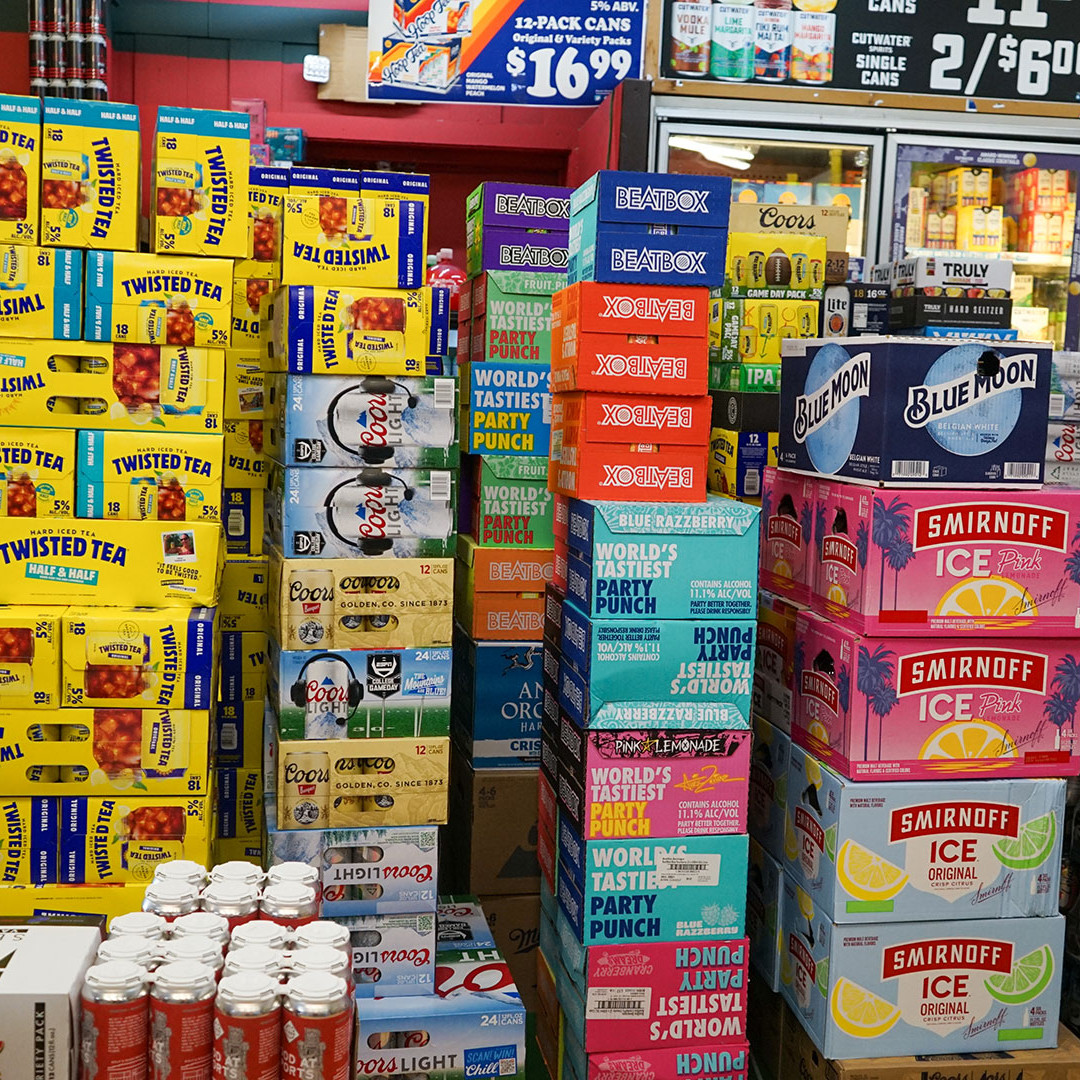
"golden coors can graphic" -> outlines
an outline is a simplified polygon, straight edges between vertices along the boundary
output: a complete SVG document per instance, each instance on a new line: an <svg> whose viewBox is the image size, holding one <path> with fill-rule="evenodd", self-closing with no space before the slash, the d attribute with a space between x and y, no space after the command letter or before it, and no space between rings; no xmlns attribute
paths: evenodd
<svg viewBox="0 0 1080 1080"><path fill-rule="evenodd" d="M282 763L283 785L280 795L283 827L298 829L324 829L329 826L331 762L329 752L291 752L284 750Z"/></svg>

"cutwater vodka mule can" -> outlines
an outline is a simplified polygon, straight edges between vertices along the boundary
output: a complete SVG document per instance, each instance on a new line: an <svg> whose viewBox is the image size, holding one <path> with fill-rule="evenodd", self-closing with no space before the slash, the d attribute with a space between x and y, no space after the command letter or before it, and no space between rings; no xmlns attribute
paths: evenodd
<svg viewBox="0 0 1080 1080"><path fill-rule="evenodd" d="M712 13L710 3L693 0L676 0L671 5L671 64L675 77L685 76L700 77L707 74L709 65Z"/></svg>

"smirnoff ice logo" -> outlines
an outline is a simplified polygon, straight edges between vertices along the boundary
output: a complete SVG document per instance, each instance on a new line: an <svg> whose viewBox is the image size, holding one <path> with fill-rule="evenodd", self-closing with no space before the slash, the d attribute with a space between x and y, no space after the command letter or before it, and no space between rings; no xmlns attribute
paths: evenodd
<svg viewBox="0 0 1080 1080"><path fill-rule="evenodd" d="M822 561L841 565L852 573L857 572L858 549L845 535L828 535L823 539L822 550Z"/></svg>
<svg viewBox="0 0 1080 1080"><path fill-rule="evenodd" d="M813 698L825 705L834 714L839 714L838 690L826 674L811 670L804 670L801 679L801 690L804 696Z"/></svg>
<svg viewBox="0 0 1080 1080"><path fill-rule="evenodd" d="M912 534L913 550L918 550L949 544L988 542L993 543L1026 544L1049 550L1066 552L1069 535L1069 516L1067 512L1047 507L1003 502L967 503L915 509Z"/></svg>
<svg viewBox="0 0 1080 1080"><path fill-rule="evenodd" d="M597 354L593 374L606 376L651 379L683 379L687 377L687 359L683 357L656 357L644 355Z"/></svg>
<svg viewBox="0 0 1080 1080"><path fill-rule="evenodd" d="M563 219L570 219L570 198L548 198L523 194L497 194L495 200L495 214L514 216L547 217Z"/></svg>
<svg viewBox="0 0 1080 1080"><path fill-rule="evenodd" d="M613 248L610 257L611 270L635 273L643 272L669 274L705 274L706 251L682 251L672 252L644 247L640 248Z"/></svg>
<svg viewBox="0 0 1080 1080"><path fill-rule="evenodd" d="M1013 943L997 940L952 938L915 941L885 948L882 954L882 979L888 979L914 973L939 970L982 970L1009 974L1013 969Z"/></svg>
<svg viewBox="0 0 1080 1080"><path fill-rule="evenodd" d="M568 248L550 248L527 245L500 244L499 260L502 264L510 266L547 267L566 270L568 259Z"/></svg>
<svg viewBox="0 0 1080 1080"><path fill-rule="evenodd" d="M685 188L676 189L632 186L620 186L615 188L615 205L617 209L636 210L647 210L657 212L678 212L690 214L708 214L708 191Z"/></svg>
<svg viewBox="0 0 1080 1080"><path fill-rule="evenodd" d="M691 489L694 485L694 469L689 467L666 467L651 465L610 465L604 464L605 475L600 483L601 487L670 489L674 490Z"/></svg>
<svg viewBox="0 0 1080 1080"><path fill-rule="evenodd" d="M796 442L803 444L808 437L827 424L840 409L852 401L870 395L870 352L855 355L839 368L820 389L810 394L801 395L796 398L793 432Z"/></svg>
<svg viewBox="0 0 1080 1080"><path fill-rule="evenodd" d="M1046 655L1024 651L976 646L901 656L897 662L897 693L899 697L967 686L1013 689L1045 696L1048 660Z"/></svg>
<svg viewBox="0 0 1080 1080"><path fill-rule="evenodd" d="M890 812L889 842L894 843L927 836L958 833L1013 837L1019 836L1020 820L1020 807L1013 805L970 801L940 802L899 808Z"/></svg>
<svg viewBox="0 0 1080 1080"><path fill-rule="evenodd" d="M600 426L647 426L659 428L676 428L689 427L693 420L693 409L687 406L660 406L648 403L635 404L602 402L602 415L599 421Z"/></svg>
<svg viewBox="0 0 1080 1080"><path fill-rule="evenodd" d="M767 541L778 540L785 541L797 547L802 547L802 529L798 520L786 515L773 515L768 519L767 528Z"/></svg>
<svg viewBox="0 0 1080 1080"><path fill-rule="evenodd" d="M908 426L916 429L924 427L928 424L963 411L981 402L1013 389L1033 389L1036 385L1036 358L1034 354L1022 354L1001 358L999 368L992 376L973 372L954 380L932 386L920 385L909 388L904 418Z"/></svg>
<svg viewBox="0 0 1080 1080"><path fill-rule="evenodd" d="M600 313L601 318L627 319L634 318L669 322L673 321L692 322L698 318L697 303L692 299L661 298L655 297L638 297L623 295L604 295L604 309Z"/></svg>

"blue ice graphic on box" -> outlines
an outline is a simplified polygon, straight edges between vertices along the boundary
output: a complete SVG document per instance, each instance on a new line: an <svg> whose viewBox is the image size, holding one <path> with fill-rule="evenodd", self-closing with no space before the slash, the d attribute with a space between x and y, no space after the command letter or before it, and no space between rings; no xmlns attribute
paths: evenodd
<svg viewBox="0 0 1080 1080"><path fill-rule="evenodd" d="M515 1076L517 1071L516 1048L513 1044L500 1046L486 1047L464 1051L464 1074L465 1078Z"/></svg>
<svg viewBox="0 0 1080 1080"><path fill-rule="evenodd" d="M802 425L807 451L817 471L827 475L835 474L846 462L852 451L859 428L861 399L869 394L870 360L868 353L860 353L853 358L842 345L828 344L819 350L813 360L807 375L803 397L797 402L796 421L796 439Z"/></svg>

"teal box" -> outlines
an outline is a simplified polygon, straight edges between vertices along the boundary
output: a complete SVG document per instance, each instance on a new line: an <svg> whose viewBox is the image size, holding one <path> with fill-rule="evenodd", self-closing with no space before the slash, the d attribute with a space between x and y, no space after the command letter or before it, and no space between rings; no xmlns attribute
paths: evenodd
<svg viewBox="0 0 1080 1080"><path fill-rule="evenodd" d="M547 457L549 452L551 416L550 371L540 364L481 362L462 365L461 397L467 404L467 417L460 427L469 437L465 452L484 455Z"/></svg>
<svg viewBox="0 0 1080 1080"><path fill-rule="evenodd" d="M560 817L558 842L559 860L558 901L561 910L583 945L740 938L744 935L748 862L748 839L746 835L709 836L666 839L581 840L568 823Z"/></svg>
<svg viewBox="0 0 1080 1080"><path fill-rule="evenodd" d="M71 248L32 248L20 245L0 245L0 334L18 337L50 337L61 340L75 340L82 337L83 251ZM42 320L47 322L51 313L51 331L41 329ZM29 332L24 328L34 322L40 332Z"/></svg>
<svg viewBox="0 0 1080 1080"><path fill-rule="evenodd" d="M650 504L569 500L567 593L581 611L599 621L637 616L653 619L751 619L756 618L760 513L757 507L713 496L703 504Z"/></svg>

